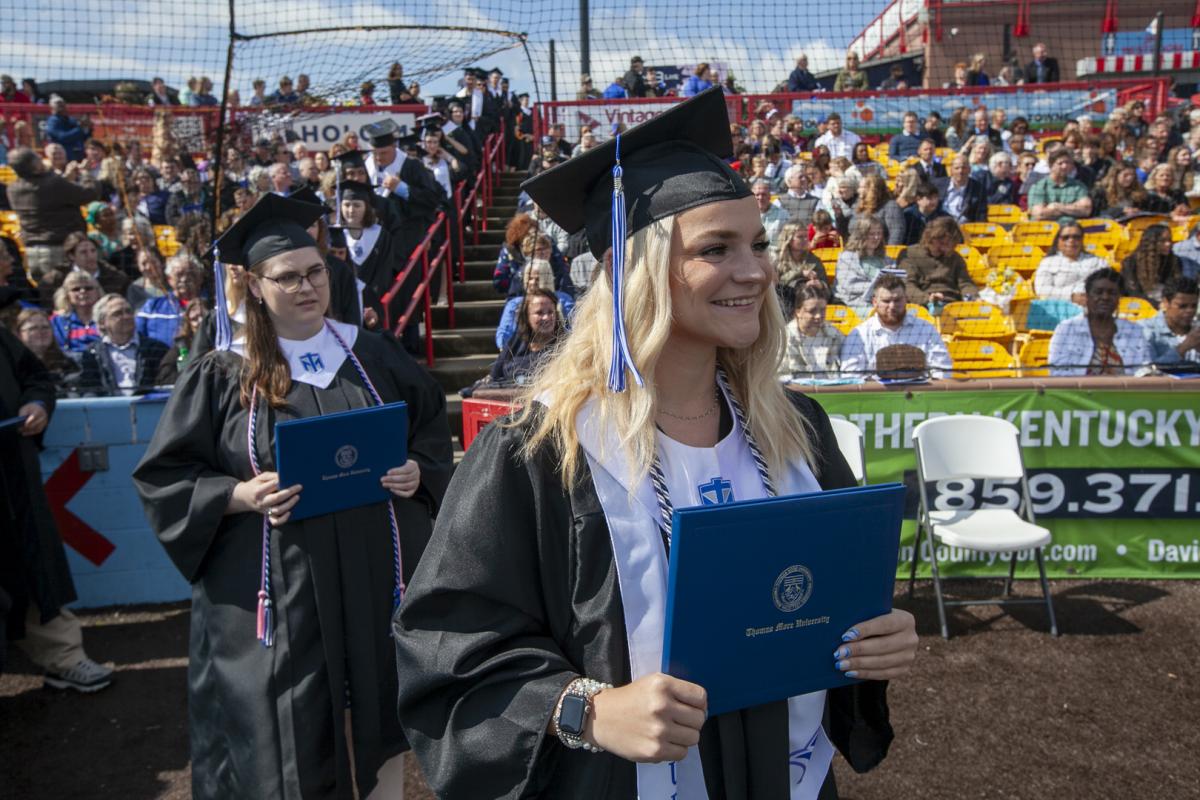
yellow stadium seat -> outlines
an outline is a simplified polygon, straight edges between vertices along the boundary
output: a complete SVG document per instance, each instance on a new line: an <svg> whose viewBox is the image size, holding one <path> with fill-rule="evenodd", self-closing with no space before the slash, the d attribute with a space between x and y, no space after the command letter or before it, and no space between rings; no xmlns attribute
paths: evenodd
<svg viewBox="0 0 1200 800"><path fill-rule="evenodd" d="M941 312L941 324L940 329L943 335L957 339L980 339L1006 343L1011 342L1016 333L1014 322L1009 316L1003 313L999 306L981 301L961 301L947 304Z"/></svg>
<svg viewBox="0 0 1200 800"><path fill-rule="evenodd" d="M1026 214L1017 205L1005 204L988 205L987 221L992 223L1001 224L1013 224L1021 222L1026 219Z"/></svg>
<svg viewBox="0 0 1200 800"><path fill-rule="evenodd" d="M1114 249L1122 241L1126 239L1126 234L1124 229L1116 220L1104 218L1089 218L1080 220L1080 225L1084 231L1084 239L1085 245L1091 243L1104 246L1110 249Z"/></svg>
<svg viewBox="0 0 1200 800"><path fill-rule="evenodd" d="M1016 361L1001 343L992 341L955 339L946 344L952 361L952 377L961 379L980 378L1009 378L1016 377Z"/></svg>
<svg viewBox="0 0 1200 800"><path fill-rule="evenodd" d="M965 222L961 227L966 243L982 251L999 244L1006 243L1010 241L1008 232L998 224L987 222Z"/></svg>
<svg viewBox="0 0 1200 800"><path fill-rule="evenodd" d="M1174 224L1171 228L1173 242L1180 242L1186 240L1188 237L1191 224L1186 224L1182 225L1178 224Z"/></svg>
<svg viewBox="0 0 1200 800"><path fill-rule="evenodd" d="M957 155L957 151L949 147L935 148L935 153L936 157L947 164Z"/></svg>
<svg viewBox="0 0 1200 800"><path fill-rule="evenodd" d="M1015 244L1029 244L1048 249L1053 243L1059 228L1059 223L1052 221L1045 220L1043 221L1031 221L1018 223L1014 225L1010 233L1011 240Z"/></svg>
<svg viewBox="0 0 1200 800"><path fill-rule="evenodd" d="M1158 311L1152 302L1141 298L1131 297L1121 297L1118 304L1117 316L1122 319L1133 322L1137 322L1151 318L1157 315Z"/></svg>
<svg viewBox="0 0 1200 800"><path fill-rule="evenodd" d="M956 252L963 258L969 271L978 270L986 266L986 261L978 249L968 244L960 244L955 247Z"/></svg>
<svg viewBox="0 0 1200 800"><path fill-rule="evenodd" d="M1042 248L1029 244L1002 244L991 248L987 254L987 262L989 267L996 269L1012 269L1027 278L1033 275L1045 254Z"/></svg>
<svg viewBox="0 0 1200 800"><path fill-rule="evenodd" d="M1029 339L1020 349L1018 358L1020 369L1021 377L1045 377L1049 375L1048 363L1050 339L1046 337L1038 337Z"/></svg>
<svg viewBox="0 0 1200 800"><path fill-rule="evenodd" d="M1062 142L1062 136L1048 136L1037 140L1036 147L1039 153L1044 153L1051 145Z"/></svg>
<svg viewBox="0 0 1200 800"><path fill-rule="evenodd" d="M0 183L7 184L12 182L16 179L16 175L13 169L7 165L0 165Z"/></svg>
<svg viewBox="0 0 1200 800"><path fill-rule="evenodd" d="M158 249L162 256L168 258L174 255L180 250L181 246L178 242L172 239L162 239L157 242Z"/></svg>
<svg viewBox="0 0 1200 800"><path fill-rule="evenodd" d="M904 245L886 245L886 256L894 260L899 258L899 257L908 247Z"/></svg>
<svg viewBox="0 0 1200 800"><path fill-rule="evenodd" d="M855 327L860 324L861 320L853 309L844 305L827 305L826 310L826 321L832 325L843 334L847 334Z"/></svg>
<svg viewBox="0 0 1200 800"><path fill-rule="evenodd" d="M1135 217L1124 223L1128 237L1133 240L1135 234L1140 237L1140 234L1146 229L1155 225L1169 225L1171 221L1169 217L1165 215L1156 214Z"/></svg>
<svg viewBox="0 0 1200 800"><path fill-rule="evenodd" d="M1112 250L1108 247L1098 243L1085 241L1083 247L1086 252L1106 260L1110 265L1115 266L1115 259Z"/></svg>
<svg viewBox="0 0 1200 800"><path fill-rule="evenodd" d="M813 255L823 262L827 264L836 262L841 253L843 248L839 247L825 247L812 250Z"/></svg>

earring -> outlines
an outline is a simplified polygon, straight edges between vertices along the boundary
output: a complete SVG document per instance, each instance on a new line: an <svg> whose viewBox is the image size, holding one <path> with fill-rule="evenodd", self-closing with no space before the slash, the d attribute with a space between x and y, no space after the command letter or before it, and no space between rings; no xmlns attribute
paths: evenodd
<svg viewBox="0 0 1200 800"><path fill-rule="evenodd" d="M260 306L264 305L264 298L260 296L258 299L259 301Z"/></svg>

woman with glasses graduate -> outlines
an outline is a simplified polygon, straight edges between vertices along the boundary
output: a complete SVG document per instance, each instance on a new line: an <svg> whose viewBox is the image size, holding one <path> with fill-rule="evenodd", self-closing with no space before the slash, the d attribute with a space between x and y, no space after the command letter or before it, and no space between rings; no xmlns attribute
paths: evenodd
<svg viewBox="0 0 1200 800"><path fill-rule="evenodd" d="M175 386L151 442L133 477L149 520L172 561L193 586L188 675L193 797L201 798L366 798L378 782L393 796L402 779L398 755L408 747L394 711L398 683L388 623L427 541L449 477L452 455L443 392L394 340L326 318L329 296L327 267L306 229L323 209L268 193L218 240L220 258L245 265L245 337L233 343L228 318L218 317L216 348L189 365ZM408 403L407 460L380 477L392 500L294 521L289 514L306 487L278 485L273 434L276 423L398 401ZM227 306L218 293L216 312Z"/></svg>
<svg viewBox="0 0 1200 800"><path fill-rule="evenodd" d="M857 771L869 770L883 758L892 739L883 681L906 673L917 644L912 616L901 610L858 624L830 662L865 682L708 718L704 688L659 673L665 619L667 554L660 522L675 507L853 486L826 415L811 399L787 393L774 378L785 342L765 232L749 189L724 161L732 152L725 101L715 88L524 184L532 199L570 233L585 228L592 253L601 261L613 242L612 267L579 302L570 335L536 375L516 419L487 426L468 451L448 490L455 501L441 517L394 625L400 676L399 715L427 779L441 798L503 797L640 798L836 798L830 763L836 747ZM613 193L618 146L622 192Z"/></svg>

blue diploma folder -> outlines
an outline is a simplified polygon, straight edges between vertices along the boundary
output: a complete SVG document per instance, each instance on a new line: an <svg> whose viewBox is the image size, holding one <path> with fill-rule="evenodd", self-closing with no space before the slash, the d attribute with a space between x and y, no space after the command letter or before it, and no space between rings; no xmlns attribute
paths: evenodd
<svg viewBox="0 0 1200 800"><path fill-rule="evenodd" d="M277 423L275 430L276 462L280 487L285 488L299 483L303 487L299 500L291 512L290 520L298 520L389 500L390 492L381 485L380 479L389 469L404 465L407 459L407 410L404 402L390 404Z"/></svg>
<svg viewBox="0 0 1200 800"><path fill-rule="evenodd" d="M905 488L899 484L884 484L817 493L681 509L674 511L662 671L706 688L709 712L717 714L856 682L836 669L833 654L850 626L891 611Z"/></svg>

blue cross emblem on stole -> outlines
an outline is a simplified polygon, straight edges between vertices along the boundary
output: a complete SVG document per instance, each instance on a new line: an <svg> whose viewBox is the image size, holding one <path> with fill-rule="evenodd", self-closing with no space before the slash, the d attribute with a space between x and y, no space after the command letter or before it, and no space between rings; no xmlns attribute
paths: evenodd
<svg viewBox="0 0 1200 800"><path fill-rule="evenodd" d="M300 364L305 372L319 373L325 368L321 356L317 353L306 353L299 357Z"/></svg>
<svg viewBox="0 0 1200 800"><path fill-rule="evenodd" d="M719 505L733 502L734 498L732 483L718 476L707 483L701 484L697 487L700 495L701 505Z"/></svg>
<svg viewBox="0 0 1200 800"><path fill-rule="evenodd" d="M353 249L354 254L356 258L361 259L363 254L363 249L361 245L355 245Z"/></svg>

